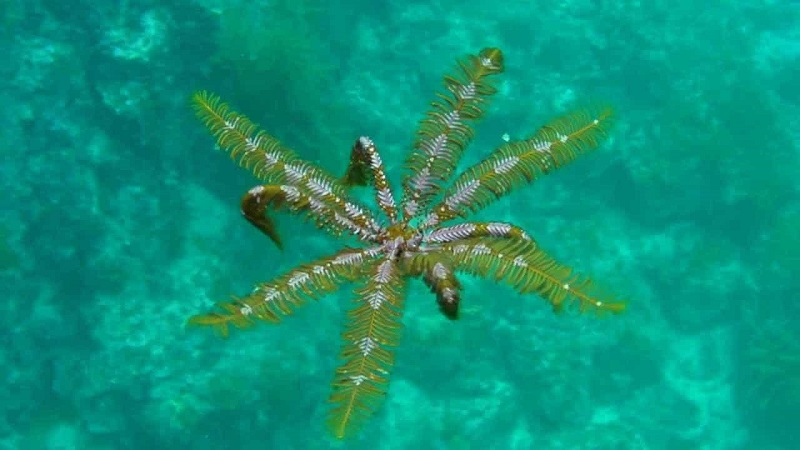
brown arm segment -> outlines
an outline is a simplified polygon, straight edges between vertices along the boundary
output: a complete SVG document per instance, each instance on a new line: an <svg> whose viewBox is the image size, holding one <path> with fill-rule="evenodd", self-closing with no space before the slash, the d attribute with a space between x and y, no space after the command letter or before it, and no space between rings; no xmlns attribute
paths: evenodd
<svg viewBox="0 0 800 450"><path fill-rule="evenodd" d="M350 163L342 182L346 186L358 185L363 186L371 184L375 190L376 202L392 223L396 223L398 218L396 202L385 173L385 167L378 151L372 140L365 136L361 136L355 142L351 152Z"/></svg>
<svg viewBox="0 0 800 450"><path fill-rule="evenodd" d="M295 152L283 146L276 138L261 130L246 117L233 111L215 95L199 91L193 98L196 113L215 137L220 147L241 165L252 171L254 175L270 184L290 188L306 198L309 203L307 210L310 214L324 213L329 216L325 220L326 227L334 229L339 233L345 231L358 237L363 241L376 242L377 236L382 230L366 207L358 204L348 197L345 187L329 173L316 164L299 158Z"/></svg>
<svg viewBox="0 0 800 450"><path fill-rule="evenodd" d="M318 227L334 236L339 236L346 232L350 232L366 240L372 239L372 235L362 229L360 224L356 223L356 218L342 213L336 204L325 202L292 185L258 185L248 191L241 200L241 212L248 221L264 233L281 249L282 244L273 221L267 214L267 210L285 210L291 213L301 213Z"/></svg>
<svg viewBox="0 0 800 450"><path fill-rule="evenodd" d="M421 277L424 283L436 297L440 310L448 319L457 320L459 311L461 284L456 277L453 265L449 258L449 254L434 250L430 252L418 254L404 261L403 269L411 277Z"/></svg>
<svg viewBox="0 0 800 450"><path fill-rule="evenodd" d="M259 185L249 190L241 199L241 213L249 222L266 235L274 242L279 249L284 248L276 229L274 221L266 215L267 207L271 205L276 209L284 204L283 193L278 185Z"/></svg>
<svg viewBox="0 0 800 450"><path fill-rule="evenodd" d="M454 320L458 319L461 285L456 277L454 272L450 266L441 261L437 261L430 269L425 271L423 275L423 280L425 283L436 296L440 311L449 319Z"/></svg>

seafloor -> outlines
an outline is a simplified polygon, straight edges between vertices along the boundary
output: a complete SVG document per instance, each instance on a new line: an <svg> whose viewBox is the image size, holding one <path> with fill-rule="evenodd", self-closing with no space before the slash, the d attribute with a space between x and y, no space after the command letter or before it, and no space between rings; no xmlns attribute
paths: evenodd
<svg viewBox="0 0 800 450"><path fill-rule="evenodd" d="M134 449L601 449L800 449L795 419L800 408L800 329L798 322L800 227L800 8L793 1L417 1L171 0L167 1L7 0L0 5L0 149L3 153L0 238L0 450ZM626 314L598 319L569 312L555 315L544 300L466 276L461 317L456 323L443 318L422 282L411 287L390 391L385 404L357 438L337 445L325 432L326 401L340 345L339 332L351 300L347 290L306 307L279 326L260 326L222 340L205 330L186 327L187 318L311 258L327 254L342 244L293 216L278 215L286 247L282 253L239 215L239 198L258 181L223 154L193 115L188 101L195 90L211 89L302 155L343 174L354 138L366 133L378 144L396 185L418 123L457 58L487 46L503 47L507 69L463 164L479 161L508 136L518 140L574 105L600 100L614 105L618 122L601 148L499 202L479 216L519 224L555 256L629 301Z"/></svg>

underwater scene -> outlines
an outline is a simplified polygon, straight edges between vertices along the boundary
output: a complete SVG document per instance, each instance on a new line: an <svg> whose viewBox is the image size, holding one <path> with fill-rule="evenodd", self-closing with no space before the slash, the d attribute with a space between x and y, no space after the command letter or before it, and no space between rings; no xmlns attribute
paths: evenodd
<svg viewBox="0 0 800 450"><path fill-rule="evenodd" d="M0 450L232 449L477 450L788 450L800 448L800 276L800 1L688 1L284 0L7 0L0 4L0 73L2 180L0 235Z"/></svg>

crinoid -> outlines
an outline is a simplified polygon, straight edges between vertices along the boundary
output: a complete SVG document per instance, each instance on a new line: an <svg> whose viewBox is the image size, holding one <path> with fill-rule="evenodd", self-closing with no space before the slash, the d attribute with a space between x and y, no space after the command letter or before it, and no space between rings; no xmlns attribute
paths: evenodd
<svg viewBox="0 0 800 450"><path fill-rule="evenodd" d="M352 148L349 167L343 178L337 178L319 166L300 157L209 93L199 92L193 97L196 113L214 135L219 146L266 183L250 188L241 201L242 215L278 245L282 244L269 213L277 210L304 216L334 236L352 235L362 246L344 248L333 254L298 267L254 289L252 293L233 301L218 304L218 311L190 318L190 324L213 326L225 336L230 325L245 329L257 321L278 322L311 299L317 299L347 284L355 284L355 296L342 337L341 363L332 382L330 429L339 439L351 434L380 406L388 389L395 348L399 343L407 281L418 277L431 289L444 316L457 319L462 289L458 274L474 275L509 284L523 294L536 293L558 310L572 304L581 310L621 312L625 305L596 293L588 278L578 275L546 254L525 231L510 223L470 221L466 218L516 188L571 162L581 154L597 146L610 123L611 110L603 108L578 111L552 121L528 139L503 143L482 161L467 169L444 188L473 135L473 124L484 114L488 98L496 92L489 79L503 71L503 55L499 49L487 48L460 61L456 75L444 77L444 88L422 121L409 158L400 193L391 188L377 146L369 137L359 136ZM377 208L372 210L347 194L354 185L371 186Z"/></svg>

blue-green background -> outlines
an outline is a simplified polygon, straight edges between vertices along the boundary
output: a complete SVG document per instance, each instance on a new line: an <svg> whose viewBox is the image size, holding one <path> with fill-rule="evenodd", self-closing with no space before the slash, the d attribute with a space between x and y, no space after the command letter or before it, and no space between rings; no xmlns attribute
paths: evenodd
<svg viewBox="0 0 800 450"><path fill-rule="evenodd" d="M0 276L0 449L630 449L800 449L800 331L797 301L800 240L800 5L794 1L427 1L173 0L169 1L7 0L0 3L0 150L2 154ZM619 117L608 141L597 151L493 205L480 218L515 221L551 253L630 301L627 314L598 320L573 314L554 315L545 302L481 280L466 279L461 321L446 321L420 282L411 291L391 389L385 405L355 440L337 444L325 432L326 401L339 349L339 334L350 299L346 293L309 305L279 326L260 326L222 341L205 330L185 328L187 318L309 259L330 253L338 242L291 216L278 219L287 244L282 253L238 214L238 199L258 181L214 148L212 139L192 114L188 100L195 89L211 89L303 155L338 174L345 169L352 141L365 133L377 142L396 183L418 122L457 58L494 45L505 50L507 70L464 163L477 161L499 144L504 133L520 139L577 103L600 100L613 104Z"/></svg>

